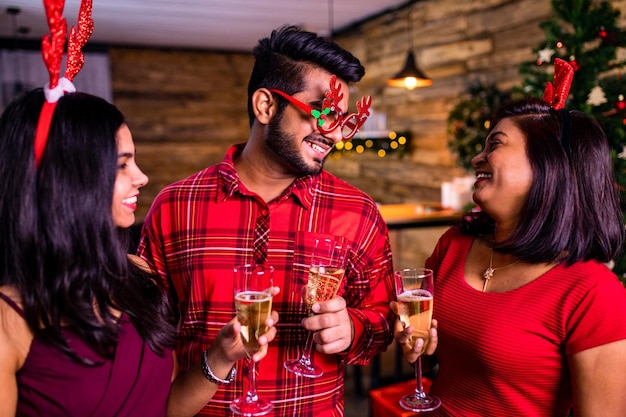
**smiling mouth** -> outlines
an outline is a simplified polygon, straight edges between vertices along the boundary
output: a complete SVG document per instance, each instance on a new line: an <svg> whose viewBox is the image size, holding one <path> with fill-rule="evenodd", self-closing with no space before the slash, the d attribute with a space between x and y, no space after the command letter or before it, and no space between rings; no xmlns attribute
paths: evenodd
<svg viewBox="0 0 626 417"><path fill-rule="evenodd" d="M122 200L122 204L128 205L132 205L137 203L138 199L137 196L133 196Z"/></svg>
<svg viewBox="0 0 626 417"><path fill-rule="evenodd" d="M330 147L326 146L316 142L312 142L307 140L305 141L308 145L308 146L316 152L322 155L328 153L326 152L330 150Z"/></svg>

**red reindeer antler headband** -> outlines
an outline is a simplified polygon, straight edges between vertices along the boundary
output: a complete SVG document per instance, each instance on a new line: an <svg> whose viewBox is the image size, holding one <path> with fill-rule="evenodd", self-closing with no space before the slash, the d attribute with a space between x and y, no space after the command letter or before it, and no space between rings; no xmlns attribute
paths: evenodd
<svg viewBox="0 0 626 417"><path fill-rule="evenodd" d="M544 93L543 100L547 102L553 109L558 110L564 108L565 103L573 80L574 70L572 66L564 60L555 57L554 68L554 76L553 83L548 82L545 88Z"/></svg>
<svg viewBox="0 0 626 417"><path fill-rule="evenodd" d="M544 99L558 114L560 118L560 135L559 139L569 159L571 156L571 148L570 139L572 128L572 119L570 113L564 107L573 79L574 70L572 66L562 59L556 58L554 64L554 79L553 83L548 82L544 91Z"/></svg>
<svg viewBox="0 0 626 417"><path fill-rule="evenodd" d="M75 76L81 69L84 63L84 56L81 50L93 32L92 7L92 0L82 0L79 11L77 27L71 27L68 43L68 53L65 72L65 77L59 78L62 59L65 45L67 28L66 21L63 17L63 11L65 0L43 0L51 35L45 35L42 41L42 55L51 80L44 87L45 101L40 114L34 142L36 167L38 166L42 158L49 132L51 120L58 100L66 93L77 91L72 82Z"/></svg>

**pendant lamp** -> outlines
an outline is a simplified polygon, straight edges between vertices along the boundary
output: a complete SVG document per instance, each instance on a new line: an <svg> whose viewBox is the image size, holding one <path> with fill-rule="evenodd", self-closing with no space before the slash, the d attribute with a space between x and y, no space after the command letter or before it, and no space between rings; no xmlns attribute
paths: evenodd
<svg viewBox="0 0 626 417"><path fill-rule="evenodd" d="M412 20L409 14L409 28L408 32L409 36L409 43L411 48L408 53L404 67L394 76L387 81L387 84L392 87L396 87L405 88L409 90L419 87L424 87L432 85L432 80L427 77L416 65L415 58L413 51Z"/></svg>

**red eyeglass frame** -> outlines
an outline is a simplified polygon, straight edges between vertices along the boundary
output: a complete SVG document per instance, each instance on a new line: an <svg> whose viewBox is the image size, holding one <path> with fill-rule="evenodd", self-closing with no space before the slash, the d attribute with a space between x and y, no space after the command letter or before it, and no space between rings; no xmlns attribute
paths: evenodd
<svg viewBox="0 0 626 417"><path fill-rule="evenodd" d="M303 111L317 120L317 127L321 134L326 134L330 133L340 126L343 140L349 140L354 136L365 122L370 114L369 108L371 107L371 96L363 97L360 101L356 103L358 113L350 113L345 116L341 108L337 104L343 97L341 91L341 84L338 84L336 75L332 75L330 81L330 91L325 93L325 97L322 104L322 110L318 110L278 89L269 89L270 92L278 94ZM323 127L326 117L332 113L337 113L338 117L327 129ZM349 134L344 134L344 127L347 126L350 130ZM351 122L352 118L355 121Z"/></svg>

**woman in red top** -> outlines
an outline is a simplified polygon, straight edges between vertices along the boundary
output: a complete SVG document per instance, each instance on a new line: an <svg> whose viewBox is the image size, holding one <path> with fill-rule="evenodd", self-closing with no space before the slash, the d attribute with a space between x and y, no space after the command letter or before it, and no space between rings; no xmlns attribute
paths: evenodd
<svg viewBox="0 0 626 417"><path fill-rule="evenodd" d="M585 113L561 109L570 86L558 82L561 63L557 63L556 90L562 93L562 102L546 94L546 100L528 99L512 103L497 113L483 150L472 161L477 173L473 198L480 208L442 236L426 265L435 271L434 317L438 320L438 344L435 354L439 369L430 391L441 399L441 407L431 414L439 416L567 416L573 406L575 416L622 417L626 409L626 292L617 278L605 265L621 252L624 239L624 226L611 165L610 150L606 136L597 122ZM397 326L396 338L402 342L407 335ZM407 358L415 361L415 353L407 351Z"/></svg>

